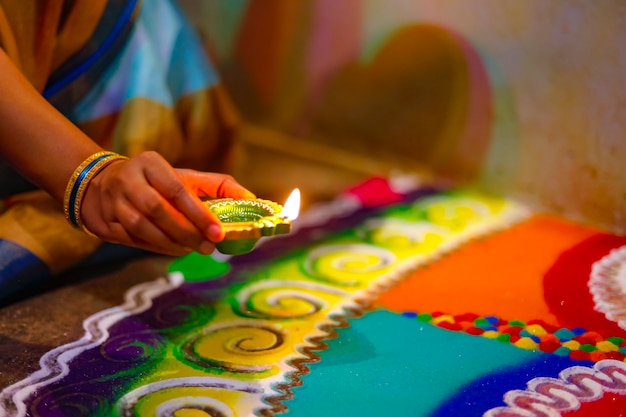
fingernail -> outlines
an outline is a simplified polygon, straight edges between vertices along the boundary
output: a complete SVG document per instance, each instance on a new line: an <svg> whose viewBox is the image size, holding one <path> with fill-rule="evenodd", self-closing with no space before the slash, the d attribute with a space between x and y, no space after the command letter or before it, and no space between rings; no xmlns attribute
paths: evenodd
<svg viewBox="0 0 626 417"><path fill-rule="evenodd" d="M207 255L212 253L214 249L214 245L212 242L208 241L203 241L199 247L198 252L202 254Z"/></svg>
<svg viewBox="0 0 626 417"><path fill-rule="evenodd" d="M211 240L216 241L220 241L222 238L222 229L220 225L214 224L209 227L208 233Z"/></svg>

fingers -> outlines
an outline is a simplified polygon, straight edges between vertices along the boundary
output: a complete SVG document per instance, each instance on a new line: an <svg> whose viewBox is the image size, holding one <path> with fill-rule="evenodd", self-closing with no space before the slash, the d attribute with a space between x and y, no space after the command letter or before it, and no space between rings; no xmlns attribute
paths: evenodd
<svg viewBox="0 0 626 417"><path fill-rule="evenodd" d="M94 184L88 188L82 208L82 216L84 223L91 232L107 241L129 245L172 256L181 256L191 252L191 245L186 245L181 241L176 241L165 233L121 194L104 192L99 184ZM210 254L215 247L212 245L203 251Z"/></svg>
<svg viewBox="0 0 626 417"><path fill-rule="evenodd" d="M170 254L181 255L191 252L191 248L197 247L200 239L188 238L181 233L177 233L176 226L171 220L166 217L161 217L161 221L165 224L157 228L158 221L146 214L150 211L143 211L144 207L137 207L142 205L128 201L119 203L115 214L120 223L112 223L112 227L121 227L120 233L126 233L128 237L135 245L150 246L158 249L160 253L167 252ZM157 212L163 213L166 209L162 208L154 210ZM192 229L191 234L195 232L192 225L188 224L188 229ZM185 228L185 224L181 221L181 228ZM140 202L141 200L140 192L137 197ZM170 229L170 233L166 232Z"/></svg>
<svg viewBox="0 0 626 417"><path fill-rule="evenodd" d="M224 232L218 219L199 199L198 195L215 197L254 198L254 194L239 184L230 175L205 173L191 170L174 169L157 153L145 152L129 160L112 164L95 177L87 190L83 203L83 221L92 232L108 241L126 244L169 255L180 256L195 250L204 254L213 253L216 243L224 238Z"/></svg>
<svg viewBox="0 0 626 417"><path fill-rule="evenodd" d="M165 227L172 233L178 233L177 228L189 226L201 232L206 239L214 242L221 241L224 236L224 232L218 219L200 200L192 188L188 187L186 182L181 178L173 168L169 167L159 169L157 164L150 164L146 167L145 174L147 180L168 204L160 207L170 206L172 210L165 212L150 210L155 220ZM180 213L179 224L169 225L169 219L176 217L176 212ZM189 236L190 229L186 229L181 237Z"/></svg>
<svg viewBox="0 0 626 417"><path fill-rule="evenodd" d="M131 171L125 181L136 178L138 182L133 188L134 191L126 196L134 211L120 214L120 222L133 234L143 240L158 238L158 244L168 244L162 236L169 237L170 245L177 244L187 248L191 248L205 254L212 253L214 246L211 241L220 239L222 232L217 218L204 208L196 196L192 195L185 187L169 164L159 155L155 153L145 153L137 157L136 171ZM127 216L135 214L135 218Z"/></svg>
<svg viewBox="0 0 626 417"><path fill-rule="evenodd" d="M177 169L176 172L181 181L185 184L185 188L187 191L186 197L191 197L177 200L177 206L199 229L208 231L209 239L216 243L224 239L225 233L219 221L216 217L205 205L201 203L197 196L203 196L219 198L229 198L246 199L255 198L254 194L241 185L230 175L214 173L205 173L193 170Z"/></svg>
<svg viewBox="0 0 626 417"><path fill-rule="evenodd" d="M253 193L241 185L231 176L226 174L212 173L208 173L191 170L181 169L177 169L176 171L188 188L192 190L197 194L201 196L206 196L210 197L223 198L251 199L256 197Z"/></svg>
<svg viewBox="0 0 626 417"><path fill-rule="evenodd" d="M170 239L174 243L196 250L201 253L206 254L211 253L214 247L211 242L220 237L221 229L217 220L209 217L207 221L203 218L209 229L213 223L218 229L217 234L214 229L209 236L197 227L198 221L194 222L183 210L178 209L152 188L147 188L141 192L137 192L130 197L130 204L135 211L125 214L121 223L129 230L142 239L146 240L150 237L161 237L152 230L157 230ZM125 217L134 213L135 218ZM208 211L201 207L197 210ZM152 232L152 236L147 235L148 231ZM185 211L190 214L190 209ZM128 219L133 219L132 224ZM181 204L189 203L186 201Z"/></svg>

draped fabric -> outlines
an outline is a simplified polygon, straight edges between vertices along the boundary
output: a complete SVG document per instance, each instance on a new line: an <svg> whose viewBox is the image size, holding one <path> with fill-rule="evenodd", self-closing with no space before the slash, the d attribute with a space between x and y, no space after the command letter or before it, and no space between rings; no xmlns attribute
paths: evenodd
<svg viewBox="0 0 626 417"><path fill-rule="evenodd" d="M237 122L237 115L219 81L218 76L195 33L176 4L169 0L64 0L0 0L0 45L33 85L51 103L95 141L105 148L130 156L146 150L156 150L175 166L222 172L227 171ZM71 228L64 218L60 204L28 182L0 160L0 270L0 303L24 287L30 287L64 271L93 254L101 245L100 241Z"/></svg>

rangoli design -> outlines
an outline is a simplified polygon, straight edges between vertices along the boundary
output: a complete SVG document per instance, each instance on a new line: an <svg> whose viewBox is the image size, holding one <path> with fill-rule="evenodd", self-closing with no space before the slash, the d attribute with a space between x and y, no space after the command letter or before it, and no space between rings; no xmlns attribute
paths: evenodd
<svg viewBox="0 0 626 417"><path fill-rule="evenodd" d="M86 318L84 338L48 352L41 360L41 369L0 393L0 416L149 416L396 415L429 416L619 416L626 407L626 301L626 238L559 218L538 214L514 201L469 190L414 189L398 192L384 179L372 179L298 221L292 234L265 240L251 253L226 259L189 255L172 263L170 275L130 289L123 305Z"/></svg>

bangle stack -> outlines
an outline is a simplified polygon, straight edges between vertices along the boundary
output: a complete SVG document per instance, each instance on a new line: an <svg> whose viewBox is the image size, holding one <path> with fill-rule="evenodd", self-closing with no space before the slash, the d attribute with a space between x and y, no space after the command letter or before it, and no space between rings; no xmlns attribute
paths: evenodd
<svg viewBox="0 0 626 417"><path fill-rule="evenodd" d="M91 180L108 165L117 160L128 158L114 152L102 151L91 155L80 164L74 171L67 184L64 197L64 210L65 216L69 223L88 234L94 236L85 226L82 221L80 214L83 199L86 190Z"/></svg>

